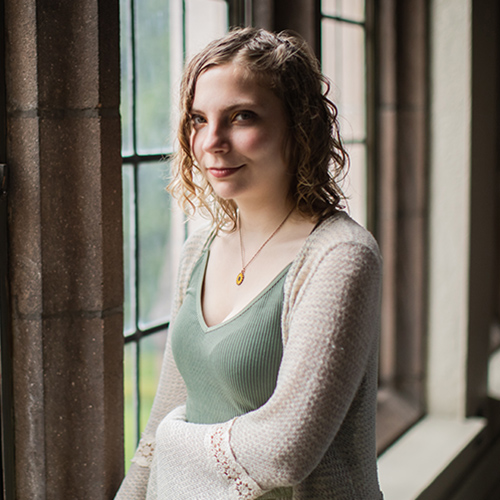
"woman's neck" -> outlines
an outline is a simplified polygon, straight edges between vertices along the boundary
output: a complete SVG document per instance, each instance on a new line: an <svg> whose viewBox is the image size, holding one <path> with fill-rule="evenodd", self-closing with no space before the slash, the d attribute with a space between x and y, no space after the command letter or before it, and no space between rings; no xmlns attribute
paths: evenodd
<svg viewBox="0 0 500 500"><path fill-rule="evenodd" d="M248 236L258 237L267 235L274 230L280 224L284 221L293 210L294 206L292 202L288 200L283 200L282 202L250 207L242 205L238 206L238 222L242 231Z"/></svg>

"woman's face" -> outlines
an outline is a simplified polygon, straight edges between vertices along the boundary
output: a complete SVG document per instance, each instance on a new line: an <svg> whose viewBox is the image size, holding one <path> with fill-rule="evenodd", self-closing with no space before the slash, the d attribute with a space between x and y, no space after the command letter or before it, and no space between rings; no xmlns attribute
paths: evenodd
<svg viewBox="0 0 500 500"><path fill-rule="evenodd" d="M287 122L284 108L279 98L269 89L260 84L258 80L237 64L230 63L210 68L202 73L197 80L191 114L192 131L190 141L193 154L202 172L218 196L225 199L232 199L237 203L264 203L288 196L290 185L290 175L283 144L287 134Z"/></svg>

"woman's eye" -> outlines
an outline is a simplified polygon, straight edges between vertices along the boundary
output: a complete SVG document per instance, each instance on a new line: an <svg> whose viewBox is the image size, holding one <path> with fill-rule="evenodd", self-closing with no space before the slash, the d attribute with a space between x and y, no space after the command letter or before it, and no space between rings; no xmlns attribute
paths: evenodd
<svg viewBox="0 0 500 500"><path fill-rule="evenodd" d="M200 115L192 115L191 118L191 122L194 126L199 125L205 123L206 120Z"/></svg>
<svg viewBox="0 0 500 500"><path fill-rule="evenodd" d="M248 111L242 111L237 113L236 113L234 117L234 121L248 121L253 120L256 116L254 112Z"/></svg>

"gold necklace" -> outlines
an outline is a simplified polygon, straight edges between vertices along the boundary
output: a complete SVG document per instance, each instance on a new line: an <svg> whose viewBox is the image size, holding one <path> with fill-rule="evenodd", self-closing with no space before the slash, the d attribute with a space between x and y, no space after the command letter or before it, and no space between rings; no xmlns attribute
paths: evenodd
<svg viewBox="0 0 500 500"><path fill-rule="evenodd" d="M236 278L236 283L239 287L243 282L245 277L245 273L246 269L261 251L270 240L272 239L285 223L291 214L295 210L293 209L288 213L284 219L268 238L264 242L258 249L251 258L245 265L244 262L244 248L242 240L240 219L238 213L238 228L240 244L241 259L242 263L242 268Z"/></svg>

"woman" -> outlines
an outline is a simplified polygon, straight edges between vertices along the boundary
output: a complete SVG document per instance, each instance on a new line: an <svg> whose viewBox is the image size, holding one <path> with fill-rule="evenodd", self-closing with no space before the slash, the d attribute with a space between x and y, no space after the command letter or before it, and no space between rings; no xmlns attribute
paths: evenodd
<svg viewBox="0 0 500 500"><path fill-rule="evenodd" d="M159 386L152 413L132 465L116 498L122 499L300 499L373 500L382 498L377 481L375 442L377 335L381 260L375 240L341 210L342 193L337 182L344 172L347 158L339 137L335 107L326 96L327 87L314 57L301 39L284 33L277 35L250 27L233 31L198 54L187 66L181 88L181 117L175 178L171 188L185 207L204 211L212 220L211 228L194 233L186 242L180 267L175 307Z"/></svg>

